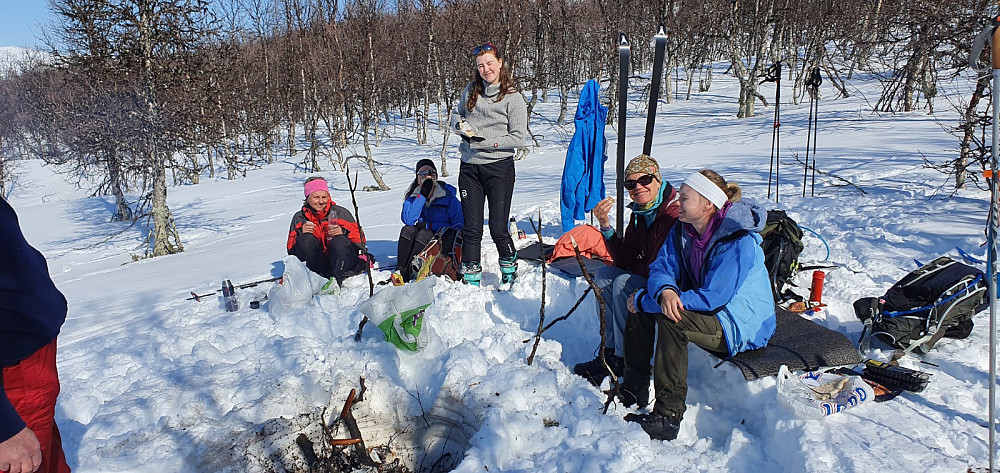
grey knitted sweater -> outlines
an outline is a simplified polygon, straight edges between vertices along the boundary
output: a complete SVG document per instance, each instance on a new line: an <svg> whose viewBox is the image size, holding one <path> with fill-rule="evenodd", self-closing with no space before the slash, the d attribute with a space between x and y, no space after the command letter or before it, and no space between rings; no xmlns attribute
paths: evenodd
<svg viewBox="0 0 1000 473"><path fill-rule="evenodd" d="M478 136L483 136L484 140L469 140L463 139L460 145L461 161L473 164L486 164L514 156L516 148L523 147L527 133L527 106L521 94L516 91L509 93L500 102L494 102L499 93L499 85L490 85L486 87L484 96L480 96L473 110L469 111L466 106L471 87L471 83L464 91L456 109L451 118L452 130L458 130L460 120L464 120L476 130Z"/></svg>

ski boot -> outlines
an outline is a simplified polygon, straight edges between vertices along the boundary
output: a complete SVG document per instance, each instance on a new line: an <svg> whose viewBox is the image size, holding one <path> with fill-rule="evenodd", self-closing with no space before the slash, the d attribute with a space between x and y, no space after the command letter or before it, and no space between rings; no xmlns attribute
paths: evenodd
<svg viewBox="0 0 1000 473"><path fill-rule="evenodd" d="M462 268L465 283L479 287L480 284L482 268L479 262L470 262L468 263L463 263Z"/></svg>
<svg viewBox="0 0 1000 473"><path fill-rule="evenodd" d="M517 268L516 255L508 257L502 257L499 259L499 263L501 274L501 289L509 289L513 283L517 276L516 272Z"/></svg>

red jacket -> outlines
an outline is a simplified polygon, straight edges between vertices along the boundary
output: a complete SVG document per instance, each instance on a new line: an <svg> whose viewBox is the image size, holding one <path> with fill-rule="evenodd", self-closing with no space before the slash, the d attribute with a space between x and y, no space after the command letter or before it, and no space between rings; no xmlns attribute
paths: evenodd
<svg viewBox="0 0 1000 473"><path fill-rule="evenodd" d="M656 258L679 214L679 206L676 189L670 188L669 194L664 196L657 210L656 216L651 225L647 227L645 220L633 213L629 223L624 232L624 239L616 233L606 241L607 248L613 258L615 266L641 276L649 277L649 266Z"/></svg>
<svg viewBox="0 0 1000 473"><path fill-rule="evenodd" d="M331 201L323 211L317 212L307 205L303 205L303 208L294 215L291 222L286 248L288 254L292 254L292 249L296 242L298 235L302 234L302 227L308 221L315 224L312 234L322 243L326 252L326 232L331 224L339 225L344 231L349 240L361 246L362 238L358 225L351 212Z"/></svg>

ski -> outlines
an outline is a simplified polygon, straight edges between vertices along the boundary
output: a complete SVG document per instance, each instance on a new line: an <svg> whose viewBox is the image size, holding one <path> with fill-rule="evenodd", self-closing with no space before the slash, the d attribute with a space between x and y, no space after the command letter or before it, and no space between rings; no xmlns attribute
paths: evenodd
<svg viewBox="0 0 1000 473"><path fill-rule="evenodd" d="M625 150L626 120L628 89L628 77L631 52L629 42L625 33L620 33L618 50L620 68L618 80L618 136L617 149L616 212L616 231L619 236L624 234L623 220L624 212L624 190L623 186L625 167Z"/></svg>
<svg viewBox="0 0 1000 473"><path fill-rule="evenodd" d="M989 405L988 409L989 423L989 470L993 472L996 449L996 400L997 332L996 309L1000 287L998 283L997 239L1000 232L1000 189L998 189L998 168L1000 157L1000 102L1000 36L995 33L1000 24L1000 17L994 17L990 25L986 26L976 37L973 43L969 62L970 68L980 74L991 72L992 105L991 152L989 169L985 173L990 191L991 202L989 208L989 219L987 223L987 272L989 279L989 387ZM990 47L992 68L980 67L977 60L988 43Z"/></svg>
<svg viewBox="0 0 1000 473"><path fill-rule="evenodd" d="M663 72L663 67L667 37L664 25L661 23L654 38L654 58L648 109L647 116L643 147L643 154L650 155L655 121L661 83Z"/></svg>

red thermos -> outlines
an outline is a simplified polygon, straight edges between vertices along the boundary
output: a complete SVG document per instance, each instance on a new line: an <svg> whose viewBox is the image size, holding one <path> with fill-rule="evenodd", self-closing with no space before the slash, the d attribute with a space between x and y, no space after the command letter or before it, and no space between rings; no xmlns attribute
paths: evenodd
<svg viewBox="0 0 1000 473"><path fill-rule="evenodd" d="M825 273L820 270L813 271L812 280L812 284L810 292L809 302L820 304L821 302Z"/></svg>

